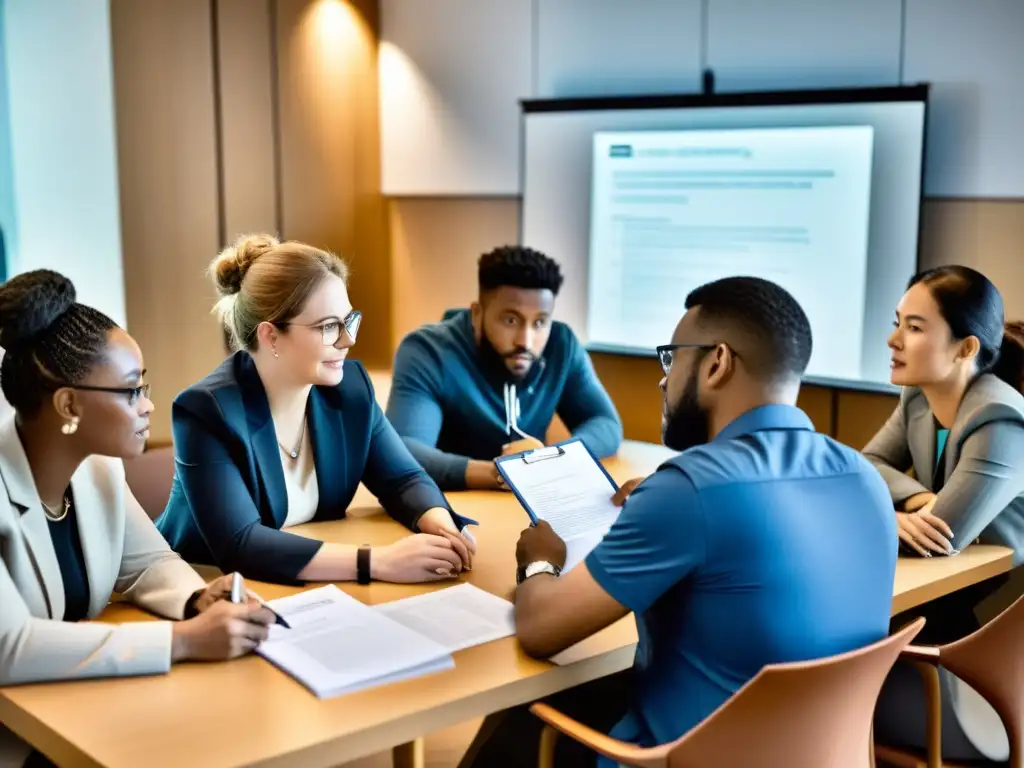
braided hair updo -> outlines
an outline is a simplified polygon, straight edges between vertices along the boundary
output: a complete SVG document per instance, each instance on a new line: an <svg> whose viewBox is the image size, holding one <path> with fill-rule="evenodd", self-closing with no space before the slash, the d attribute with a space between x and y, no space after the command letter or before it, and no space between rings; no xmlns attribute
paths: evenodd
<svg viewBox="0 0 1024 768"><path fill-rule="evenodd" d="M79 384L104 354L110 329L118 327L113 320L93 308L77 303L74 285L67 277L50 270L36 270L16 276L0 286L0 345L5 351L0 371L0 388L11 406L21 415L34 415L39 409L46 394L54 392L62 386Z"/></svg>

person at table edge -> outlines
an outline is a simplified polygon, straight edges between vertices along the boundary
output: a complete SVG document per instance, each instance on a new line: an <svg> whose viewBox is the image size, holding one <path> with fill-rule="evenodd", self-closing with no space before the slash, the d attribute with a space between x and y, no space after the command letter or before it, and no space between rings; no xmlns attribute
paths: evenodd
<svg viewBox="0 0 1024 768"><path fill-rule="evenodd" d="M1004 306L998 290L981 272L954 264L916 274L896 309L894 327L888 342L892 356L891 382L902 387L898 407L863 451L888 484L902 546L910 555L945 556L976 542L1012 547L1016 566L1024 560L1024 396L1020 394L1021 349L1012 327L1004 329ZM962 680L940 668L943 758L960 762L983 760L1005 761L1009 756L1009 740L1000 718L992 706ZM1021 594L1020 583L1001 575L958 590L892 619L896 628L923 614L928 621L917 638L918 643L943 644L959 640L980 628L977 608L985 599L997 614ZM879 697L874 730L880 743L920 749L927 743L926 702L921 676L908 662L895 665Z"/></svg>
<svg viewBox="0 0 1024 768"><path fill-rule="evenodd" d="M74 286L66 277L47 269L20 274L0 286L0 344L6 350L0 368L3 396L11 408L0 422L0 579L0 686L51 681L166 673L172 664L192 659L228 659L249 652L266 637L273 614L252 600L237 605L223 599L230 594L230 575L208 584L167 546L128 488L121 459L135 457L143 451L152 409L141 353L135 341L103 313L77 302ZM51 766L49 760L0 724L0 765ZM116 590L126 600L169 620L117 623L92 621L104 611Z"/></svg>
<svg viewBox="0 0 1024 768"><path fill-rule="evenodd" d="M624 485L618 500L633 490L608 534L577 568L556 579L565 557L565 545L545 522L523 531L517 550L520 584L515 595L516 634L528 654L549 657L633 612L637 621L639 641L633 670L553 697L552 705L598 729L612 729L614 737L646 747L671 742L698 724L767 664L811 659L848 651L877 641L887 635L896 564L895 522L885 483L861 454L817 432L795 402L812 349L809 320L792 296L772 283L754 278L727 278L691 292L671 344L658 350L664 369L663 435L666 446L683 452L641 483ZM473 764L530 765L535 758L540 722L519 710L510 712ZM558 766L591 764L593 757L578 753L568 739L559 739Z"/></svg>
<svg viewBox="0 0 1024 768"><path fill-rule="evenodd" d="M1024 398L1018 390L1020 345L1012 333L1004 333L1003 301L996 287L978 271L958 265L935 268L914 276L896 312L895 328L888 342L892 352L891 382L902 387L898 407L863 451L886 480L897 512L900 539L905 547L923 556L960 550L976 539L1013 548L1015 566L1024 561ZM906 474L913 467L915 477Z"/></svg>
<svg viewBox="0 0 1024 768"><path fill-rule="evenodd" d="M376 579L411 583L451 578L470 566L475 544L463 530L468 520L455 514L438 488L410 454L377 405L368 374L360 363L347 359L362 318L348 299L346 266L336 255L298 242L279 242L266 234L242 237L214 260L210 270L221 298L217 307L223 323L230 329L238 350L206 378L177 395L171 411L177 468L168 505L156 523L173 548L190 562L210 564L260 580L285 583ZM389 546L373 547L327 543L288 532L287 528L304 522L341 519L362 481L392 517L416 533Z"/></svg>
<svg viewBox="0 0 1024 768"><path fill-rule="evenodd" d="M449 311L443 322L418 329L407 336L397 350L386 415L419 461L444 490L501 488L501 480L492 461L502 455L540 447L555 414L599 459L616 453L622 439L622 426L614 406L597 377L587 354L568 325L552 320L555 301L563 280L559 265L544 254L522 246L503 246L481 256L478 266L479 297L468 309Z"/></svg>

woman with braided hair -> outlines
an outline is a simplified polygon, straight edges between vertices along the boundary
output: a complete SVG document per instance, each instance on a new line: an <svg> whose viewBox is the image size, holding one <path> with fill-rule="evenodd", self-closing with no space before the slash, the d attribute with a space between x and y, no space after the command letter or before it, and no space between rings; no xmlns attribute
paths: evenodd
<svg viewBox="0 0 1024 768"><path fill-rule="evenodd" d="M266 637L273 614L253 600L239 606L222 599L230 590L230 576L207 584L170 549L126 486L122 461L143 452L152 408L140 350L132 338L101 312L76 302L75 288L65 276L41 269L18 276L0 286L0 347L6 350L0 367L0 386L13 411L0 421L0 686L41 681L166 673L171 663L191 659L228 659L247 653ZM114 591L147 610L178 622L140 622L117 625L89 621L102 612ZM30 748L0 724L0 765L21 765ZM36 752L25 765L47 765L46 759Z"/></svg>

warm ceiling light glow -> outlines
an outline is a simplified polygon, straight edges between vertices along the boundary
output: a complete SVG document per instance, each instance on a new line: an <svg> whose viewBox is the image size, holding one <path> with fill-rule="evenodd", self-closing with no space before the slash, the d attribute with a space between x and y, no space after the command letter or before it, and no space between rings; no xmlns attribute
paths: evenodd
<svg viewBox="0 0 1024 768"><path fill-rule="evenodd" d="M381 125L382 147L382 171L386 179L398 179L407 175L407 168L423 167L423 147L459 146L466 131L461 128L450 107L429 79L400 47L385 40L380 43L378 51L379 95L382 118ZM466 146L473 143L473 137L465 137Z"/></svg>
<svg viewBox="0 0 1024 768"><path fill-rule="evenodd" d="M311 19L316 31L316 36L321 46L350 46L361 39L362 28L364 24L357 11L350 5L342 0L319 0L311 9Z"/></svg>

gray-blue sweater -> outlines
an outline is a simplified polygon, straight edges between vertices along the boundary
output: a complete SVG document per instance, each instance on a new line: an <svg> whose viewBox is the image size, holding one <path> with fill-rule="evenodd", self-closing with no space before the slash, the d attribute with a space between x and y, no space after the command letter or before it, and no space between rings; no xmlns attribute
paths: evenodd
<svg viewBox="0 0 1024 768"><path fill-rule="evenodd" d="M386 415L415 457L443 490L465 489L465 473L469 459L491 460L501 455L503 445L518 438L506 429L505 385L514 385L518 408L518 429L542 440L556 412L573 435L580 437L598 458L614 454L622 441L622 426L614 406L597 377L588 356L569 326L554 321L544 353L520 382L500 365L486 365L481 359L468 310L452 312L445 321L415 330L402 341L396 355L393 380Z"/></svg>

